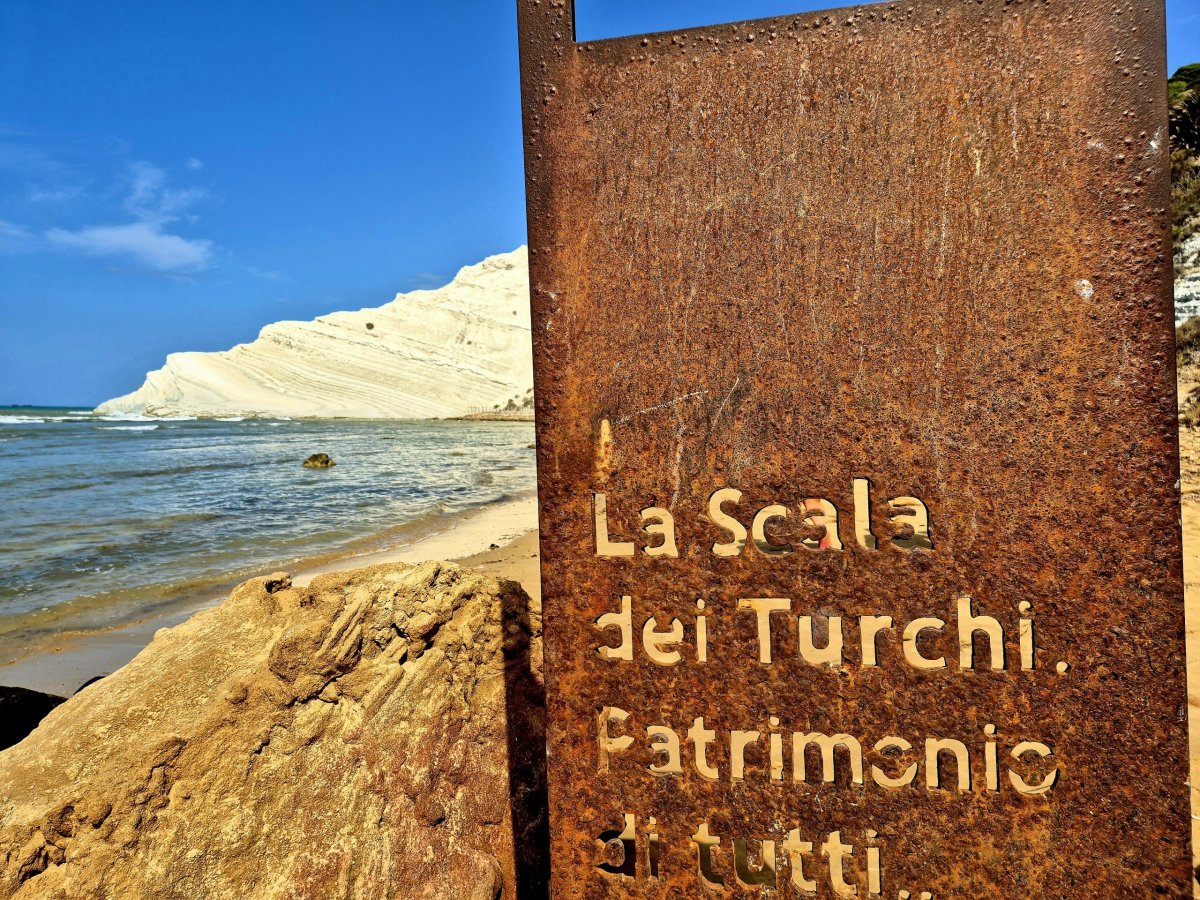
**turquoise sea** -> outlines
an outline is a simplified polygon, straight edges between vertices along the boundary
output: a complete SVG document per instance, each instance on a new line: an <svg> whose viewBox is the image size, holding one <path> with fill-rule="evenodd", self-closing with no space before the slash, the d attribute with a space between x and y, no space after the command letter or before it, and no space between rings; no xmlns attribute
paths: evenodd
<svg viewBox="0 0 1200 900"><path fill-rule="evenodd" d="M98 416L86 409L0 408L0 665L21 655L31 640L57 631L97 629L138 619L174 605L216 597L237 581L261 573L407 543L445 526L447 519L493 502L532 494L536 482L532 424L522 423L243 419L207 420ZM338 464L330 470L304 470L302 460L316 452L328 453Z"/></svg>

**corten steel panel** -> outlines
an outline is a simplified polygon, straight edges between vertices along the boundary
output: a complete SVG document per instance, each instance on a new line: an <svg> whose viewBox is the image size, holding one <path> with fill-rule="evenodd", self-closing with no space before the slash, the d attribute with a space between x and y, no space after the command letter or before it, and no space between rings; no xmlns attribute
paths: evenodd
<svg viewBox="0 0 1200 900"><path fill-rule="evenodd" d="M866 829L879 833L885 897L998 898L1182 897L1191 893L1183 625L1168 200L1164 17L1161 0L1114 4L1085 0L922 0L576 45L571 0L519 0L529 205L548 704L553 889L557 898L700 896L692 835L703 821L722 839L715 863L730 895L750 894L733 877L733 839L783 841L793 827L819 848L805 863L823 898L834 895L820 845L833 830L856 849L847 871L864 898ZM868 751L866 784L793 783L790 744L781 785L768 780L762 742L747 754L746 781L729 781L729 730L848 732ZM798 543L792 555L715 557L709 547L728 537L705 514L710 493L730 484L745 493L734 511L744 524L765 504L784 503L792 515L769 536ZM878 668L860 664L858 615L944 618L946 632L924 634L927 656L946 655L947 669L925 672L903 662L898 633L882 640ZM1007 631L1007 671L960 670L953 603L965 595ZM796 614L845 616L846 665L835 670L799 659ZM927 737L961 740L971 751L971 791L927 790L921 749ZM871 781L872 742L887 734L909 738L922 765L914 786L887 790ZM1021 740L1050 745L1061 776L1049 796L1024 798L1009 786L1010 764L1034 781L1047 768L1012 764L1007 752ZM798 503L823 496L839 507L844 552L801 549ZM910 494L929 505L933 551L898 550L886 499ZM641 624L653 614L662 629L676 615L689 628L682 665L659 667L641 650ZM637 815L637 879L603 873L598 835L621 828L625 812ZM758 663L755 616L736 612L738 598L793 597L794 616L775 616L774 664ZM638 511L666 506L678 524L679 558L644 556ZM596 654L617 635L592 623L632 595L635 660L615 663ZM646 726L670 724L682 737L683 775L653 776ZM596 710L606 705L631 712L612 732L635 740L599 774ZM591 495L606 493L613 538L637 543L633 558L595 556ZM684 733L698 715L721 736L709 751L721 779L699 778ZM855 542L852 479L870 478L875 552ZM1035 672L1021 672L1017 640L1020 601L1032 602L1039 650ZM983 747L985 725L997 725L1002 790L988 790ZM706 598L712 633L708 664L694 660L696 598ZM662 841L660 878L647 878L647 823L653 815ZM780 848L777 897L799 896Z"/></svg>

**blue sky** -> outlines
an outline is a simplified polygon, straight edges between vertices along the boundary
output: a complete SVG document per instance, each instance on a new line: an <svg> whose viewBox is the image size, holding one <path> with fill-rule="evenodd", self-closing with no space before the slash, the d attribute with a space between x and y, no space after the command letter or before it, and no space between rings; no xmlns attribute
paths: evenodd
<svg viewBox="0 0 1200 900"><path fill-rule="evenodd" d="M525 242L514 0L461 0L421 3L369 0L346 4L300 0L96 3L91 0L3 0L0 9L0 403L91 404L134 388L171 351L221 349L251 338L268 322L384 303L397 291L443 284L461 266ZM589 38L811 10L830 4L787 0L577 0L580 36ZM1169 0L1171 68L1200 59L1200 0Z"/></svg>

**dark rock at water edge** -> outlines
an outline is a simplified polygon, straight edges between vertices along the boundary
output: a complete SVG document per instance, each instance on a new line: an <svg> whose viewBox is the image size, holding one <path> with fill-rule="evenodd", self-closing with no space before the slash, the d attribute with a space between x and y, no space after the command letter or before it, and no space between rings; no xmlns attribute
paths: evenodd
<svg viewBox="0 0 1200 900"><path fill-rule="evenodd" d="M303 468L314 469L326 469L334 467L336 463L331 457L324 453L318 453L310 456L303 463Z"/></svg>
<svg viewBox="0 0 1200 900"><path fill-rule="evenodd" d="M18 743L31 733L48 713L63 702L66 698L17 687L0 687L0 750L8 748Z"/></svg>

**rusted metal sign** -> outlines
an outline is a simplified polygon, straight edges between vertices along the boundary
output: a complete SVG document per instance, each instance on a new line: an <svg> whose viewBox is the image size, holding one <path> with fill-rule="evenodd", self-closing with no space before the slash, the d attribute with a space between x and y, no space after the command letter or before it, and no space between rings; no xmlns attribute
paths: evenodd
<svg viewBox="0 0 1200 900"><path fill-rule="evenodd" d="M570 0L519 0L530 219L548 708L553 891L560 898L730 896L940 898L1182 897L1191 893L1184 655L1169 248L1162 0L1119 6L1086 0L921 0L586 44L574 43Z"/></svg>

